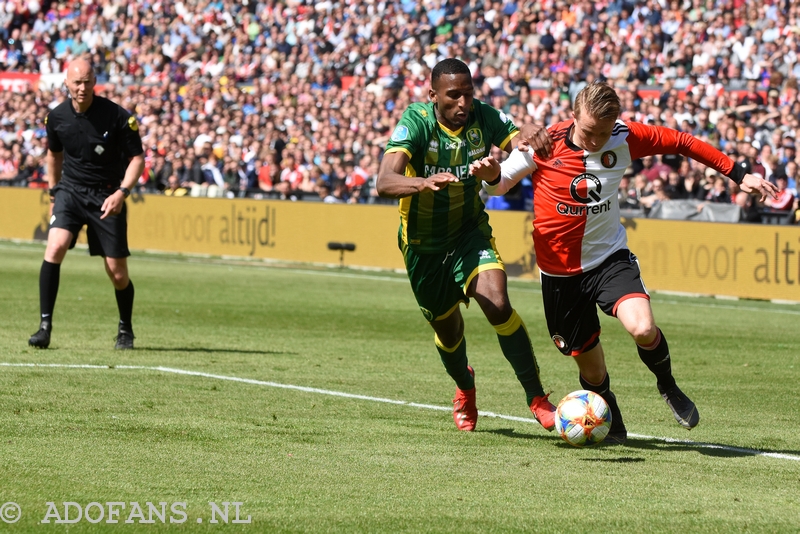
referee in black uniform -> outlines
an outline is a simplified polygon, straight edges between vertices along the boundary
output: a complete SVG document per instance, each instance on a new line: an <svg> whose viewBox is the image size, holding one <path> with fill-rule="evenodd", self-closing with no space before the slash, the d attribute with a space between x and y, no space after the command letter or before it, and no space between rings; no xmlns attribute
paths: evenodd
<svg viewBox="0 0 800 534"><path fill-rule="evenodd" d="M131 321L135 288L129 278L127 260L129 256L125 200L144 169L143 149L136 119L116 103L94 94L95 76L89 61L78 59L68 64L66 84L71 98L53 109L45 120L48 144L46 165L52 208L47 244L39 279L41 318L40 328L29 340L29 345L46 349L50 343L53 311L59 286L60 266L68 250L74 246L80 229L86 224L90 255L103 257L106 271L115 289L120 318L115 349L132 349L134 336Z"/></svg>

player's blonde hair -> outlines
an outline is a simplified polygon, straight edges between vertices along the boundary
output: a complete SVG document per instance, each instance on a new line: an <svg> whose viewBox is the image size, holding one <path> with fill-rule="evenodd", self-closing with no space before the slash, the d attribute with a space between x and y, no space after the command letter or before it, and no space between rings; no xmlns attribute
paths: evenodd
<svg viewBox="0 0 800 534"><path fill-rule="evenodd" d="M617 119L621 112L621 102L615 90L606 83L601 81L593 81L584 87L578 94L575 100L574 109L574 114L578 117L583 111L595 119L601 120Z"/></svg>

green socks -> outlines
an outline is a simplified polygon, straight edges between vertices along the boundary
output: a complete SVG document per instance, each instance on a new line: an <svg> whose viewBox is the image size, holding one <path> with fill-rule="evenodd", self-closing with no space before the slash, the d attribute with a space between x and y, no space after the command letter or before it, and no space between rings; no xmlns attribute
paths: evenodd
<svg viewBox="0 0 800 534"><path fill-rule="evenodd" d="M514 309L508 321L501 325L494 325L502 352L513 368L519 381L526 392L527 403L529 407L534 397L545 395L541 382L538 366L530 339L522 319Z"/></svg>

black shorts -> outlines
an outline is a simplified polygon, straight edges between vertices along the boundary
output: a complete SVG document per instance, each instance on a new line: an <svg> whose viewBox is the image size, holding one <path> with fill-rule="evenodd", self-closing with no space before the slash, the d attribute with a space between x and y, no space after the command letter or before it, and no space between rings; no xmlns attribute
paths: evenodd
<svg viewBox="0 0 800 534"><path fill-rule="evenodd" d="M60 184L51 190L55 200L49 228L61 228L69 231L74 235L70 248L74 247L81 228L86 225L90 255L117 258L122 258L130 256L127 239L127 208L124 203L121 213L100 220L102 203L114 190L104 190L73 185L67 186Z"/></svg>
<svg viewBox="0 0 800 534"><path fill-rule="evenodd" d="M596 268L576 276L560 277L541 275L543 301L548 330L555 345L565 355L577 356L595 347L599 341L600 327L597 306L607 315L616 316L617 305L629 298L639 297L649 299L649 295L641 278L638 262L634 254L627 249L622 249L614 253Z"/></svg>

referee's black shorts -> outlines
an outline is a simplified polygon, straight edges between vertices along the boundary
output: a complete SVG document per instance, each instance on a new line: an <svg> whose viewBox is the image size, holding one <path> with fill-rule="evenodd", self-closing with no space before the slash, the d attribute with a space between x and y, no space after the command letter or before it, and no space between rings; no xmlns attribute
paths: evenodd
<svg viewBox="0 0 800 534"><path fill-rule="evenodd" d="M575 276L560 277L541 275L543 302L548 330L555 345L564 355L577 356L595 347L599 341L600 323L597 311L597 305L607 315L615 317L618 305L626 299L634 297L650 298L642 279L637 258L629 249L623 249L613 253L600 266Z"/></svg>
<svg viewBox="0 0 800 534"><path fill-rule="evenodd" d="M103 201L116 190L91 188L75 185L66 186L59 184L50 191L55 199L49 228L61 228L69 231L74 235L70 248L74 246L82 226L87 225L87 237L90 255L117 258L122 258L130 256L127 239L127 207L124 203L122 210L118 215L111 215L101 220Z"/></svg>

